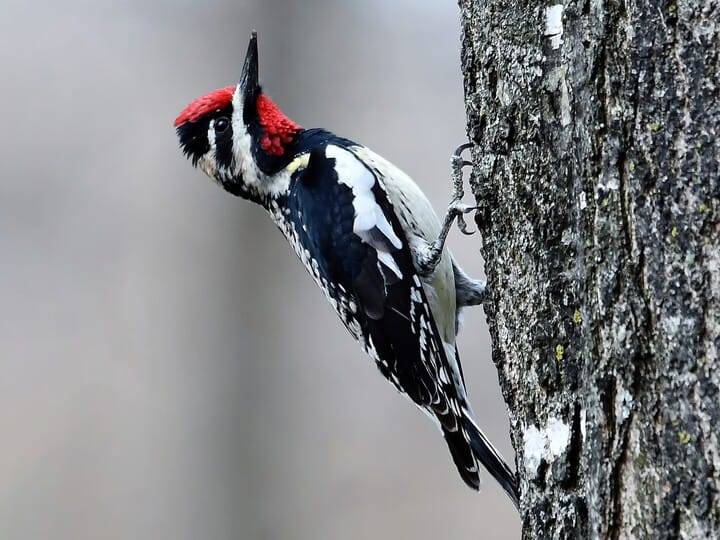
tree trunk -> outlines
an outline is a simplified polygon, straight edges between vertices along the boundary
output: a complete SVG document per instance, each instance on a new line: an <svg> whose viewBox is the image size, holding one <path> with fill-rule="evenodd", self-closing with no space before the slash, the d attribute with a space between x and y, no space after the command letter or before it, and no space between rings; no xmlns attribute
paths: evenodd
<svg viewBox="0 0 720 540"><path fill-rule="evenodd" d="M720 538L720 239L720 133L720 7L717 0L650 2L638 0L589 1L554 6L541 2L461 0L463 24L462 60L470 142L475 143L472 189L480 209L477 214L488 281L487 313L501 387L510 410L511 426L521 485L523 538Z"/></svg>

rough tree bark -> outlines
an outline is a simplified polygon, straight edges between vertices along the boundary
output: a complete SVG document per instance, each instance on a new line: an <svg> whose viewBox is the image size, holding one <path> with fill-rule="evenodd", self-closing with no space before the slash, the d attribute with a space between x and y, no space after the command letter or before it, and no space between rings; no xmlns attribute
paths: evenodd
<svg viewBox="0 0 720 540"><path fill-rule="evenodd" d="M539 2L460 0L463 26L462 58L469 134L475 163L471 184L480 209L477 215L489 288L486 310L501 387L510 410L511 428L521 482L523 538L720 538L720 196L718 131L720 127L720 9L718 0L620 1L589 0L561 5Z"/></svg>

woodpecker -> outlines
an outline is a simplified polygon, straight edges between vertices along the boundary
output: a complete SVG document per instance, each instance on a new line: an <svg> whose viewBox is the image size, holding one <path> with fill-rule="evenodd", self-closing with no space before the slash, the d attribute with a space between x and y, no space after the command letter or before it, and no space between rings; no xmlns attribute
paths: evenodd
<svg viewBox="0 0 720 540"><path fill-rule="evenodd" d="M436 422L442 432L460 476L468 486L478 491L480 484L478 462L484 465L518 507L519 496L516 476L476 424L467 394L455 341L461 308L482 303L485 283L468 277L444 246L447 234L456 218L465 233L463 214L473 209L462 204L462 167L467 164L457 151L453 158L454 198L442 225L425 195L409 176L368 148L322 129L305 129L287 117L262 90L259 81L257 34L252 33L238 85L217 89L192 101L176 118L174 124L184 155L227 192L263 206L349 331L375 363L381 374Z"/></svg>

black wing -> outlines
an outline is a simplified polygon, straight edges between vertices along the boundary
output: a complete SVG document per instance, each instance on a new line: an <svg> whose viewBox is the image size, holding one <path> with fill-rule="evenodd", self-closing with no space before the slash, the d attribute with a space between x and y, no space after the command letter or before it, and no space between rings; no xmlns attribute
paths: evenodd
<svg viewBox="0 0 720 540"><path fill-rule="evenodd" d="M420 279L414 267L407 239L377 174L345 147L348 140L317 147L311 151L306 167L295 172L288 202L289 216L295 216L294 227L299 243L308 253L298 251L311 274L328 296L344 323L375 361L382 374L419 406L437 419L461 477L472 488L479 489L478 458L504 488L517 507L519 498L515 476L473 421L467 404L456 388L453 375Z"/></svg>
<svg viewBox="0 0 720 540"><path fill-rule="evenodd" d="M300 217L295 227L310 252L310 259L317 261L319 282L331 298L346 297L339 304L356 308L354 313L338 310L346 325L356 324L360 331L358 338L376 362L381 372L418 405L435 414L444 429L457 430L460 405L448 363L403 231L398 222L383 186L374 173L351 152L339 145L328 144L314 149L310 155L307 167L297 172L288 202L292 215Z"/></svg>

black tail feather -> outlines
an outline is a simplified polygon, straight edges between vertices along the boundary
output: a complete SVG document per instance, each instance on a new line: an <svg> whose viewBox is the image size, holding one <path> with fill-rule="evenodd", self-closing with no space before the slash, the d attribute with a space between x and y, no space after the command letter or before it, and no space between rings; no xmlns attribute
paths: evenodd
<svg viewBox="0 0 720 540"><path fill-rule="evenodd" d="M493 446L485 435L469 417L465 417L464 420L465 429L470 437L470 442L473 452L477 458L501 486L517 508L519 509L519 492L517 476L511 470L502 457Z"/></svg>
<svg viewBox="0 0 720 540"><path fill-rule="evenodd" d="M454 462L463 481L472 489L479 490L480 482L477 460L470 445L469 446L466 436L460 428L453 431L443 428L443 433Z"/></svg>

